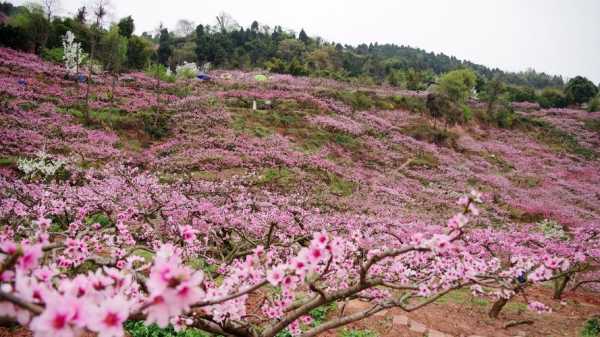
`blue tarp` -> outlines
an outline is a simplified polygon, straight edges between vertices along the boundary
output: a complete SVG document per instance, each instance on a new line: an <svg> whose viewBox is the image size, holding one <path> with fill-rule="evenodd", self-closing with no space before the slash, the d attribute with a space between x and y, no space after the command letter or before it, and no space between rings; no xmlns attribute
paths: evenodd
<svg viewBox="0 0 600 337"><path fill-rule="evenodd" d="M210 80L211 80L211 77L205 74L199 74L197 77L197 79L205 81Z"/></svg>

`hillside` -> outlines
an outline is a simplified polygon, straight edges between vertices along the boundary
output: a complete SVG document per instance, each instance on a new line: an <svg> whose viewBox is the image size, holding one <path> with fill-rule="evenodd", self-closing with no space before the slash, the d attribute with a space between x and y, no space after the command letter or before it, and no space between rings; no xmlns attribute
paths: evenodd
<svg viewBox="0 0 600 337"><path fill-rule="evenodd" d="M561 257L582 252L597 262L598 240L593 234L600 222L600 114L568 109L535 110L525 104L517 107L517 122L509 130L475 119L465 124L446 128L426 115L425 94L386 86L360 86L332 80L272 74L263 82L250 72L214 70L211 81L179 80L174 83L162 82L158 96L155 79L139 72L122 76L113 95L110 76L93 76L89 120L85 120L87 85L68 79L62 67L42 61L36 56L0 48L0 200L3 237L30 235L29 223L47 218L49 239L69 240L84 245L55 260L63 267L87 266L88 260L116 259L122 261L128 247L151 246L168 238L196 257L207 273L221 273L206 266L214 264L225 269L235 266L235 259L251 254L257 240L268 236L267 244L286 250L309 241L306 236L323 230L345 237L360 238L361 245L378 246L380 237L390 234L402 242L416 231L432 235L461 208L455 200L474 189L484 193L478 216L473 216L468 242L501 250L517 249L530 255L556 254ZM598 306L585 306L569 324L545 324L538 321L524 329L533 336L572 335ZM547 246L540 247L526 243L544 237L549 226L573 239L565 241L546 236ZM546 298L550 290L540 287L533 296L548 301L558 314L563 306ZM506 318L519 319L524 310L510 310ZM471 326L472 334L490 332L490 328ZM593 278L593 272L576 276L578 281ZM39 165L40 159L54 170L43 171ZM191 232L201 238L196 242L187 242ZM589 251L577 246L583 236ZM447 333L465 332L455 327ZM555 314L555 321L568 316ZM477 115L477 102L471 104ZM157 96L161 105L156 113ZM475 314L485 316L485 309Z"/></svg>

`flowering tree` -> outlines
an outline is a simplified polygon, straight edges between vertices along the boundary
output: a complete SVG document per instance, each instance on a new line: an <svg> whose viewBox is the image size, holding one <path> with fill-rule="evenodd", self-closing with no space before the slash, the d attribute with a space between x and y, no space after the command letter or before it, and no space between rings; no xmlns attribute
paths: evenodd
<svg viewBox="0 0 600 337"><path fill-rule="evenodd" d="M70 74L78 74L80 65L85 62L86 56L79 42L75 42L75 35L71 31L67 31L63 39L63 45L64 55L65 67Z"/></svg>
<svg viewBox="0 0 600 337"><path fill-rule="evenodd" d="M54 222L48 215L61 213L80 203L70 198L69 204L51 208L43 193L33 210L38 214L29 237L23 240L14 240L29 230L15 224L31 215L21 210L19 196L2 215L16 225L5 230L1 239L2 313L29 327L36 336L74 336L85 330L98 332L102 336L123 336L123 323L129 319L140 319L164 327L170 324L180 327L191 326L222 335L273 337L286 328L294 335L311 336L370 316L385 309L397 307L409 312L426 306L454 289L470 286L476 291L508 292L510 282L525 269L535 271L535 282L548 279L547 271L558 268L565 262L546 264L537 258L520 256L509 269L503 268L498 259L488 257L480 247L469 243L467 225L471 216L479 213L475 204L481 201L479 194L474 192L458 201L464 210L449 220L446 227L426 232L377 228L370 233L350 228L341 228L309 234L289 227L285 218L272 218L266 234L256 235L251 232L234 230L227 239L218 233L228 229L218 229L215 237L234 247L227 257L213 249L211 234L186 225L176 226L177 238L164 243L147 237L146 241L133 231L136 220L142 211L129 208L116 216L116 229L95 224L88 229L78 219L68 227L65 240L49 229ZM112 197L115 206L144 200L127 200L130 188L147 191L150 203L168 202L162 206L146 204L148 208L160 207L162 212L179 212L168 201L173 195L167 196L148 176L126 176L124 180L109 178L116 191L130 184L135 184ZM346 301L354 298L369 299L373 305L366 310L333 318L316 327L310 324L309 311L326 304ZM187 263L202 255L218 268L212 271L192 269ZM79 218L92 208L91 200L104 204L93 192L92 186L87 193L77 191L88 203L85 209L78 208ZM154 256L150 262L138 255L139 250L149 252ZM77 272L86 262L95 266L91 272ZM532 309L543 310L543 304L531 303ZM250 298L259 299L259 305L250 305ZM147 223L144 228L160 228Z"/></svg>

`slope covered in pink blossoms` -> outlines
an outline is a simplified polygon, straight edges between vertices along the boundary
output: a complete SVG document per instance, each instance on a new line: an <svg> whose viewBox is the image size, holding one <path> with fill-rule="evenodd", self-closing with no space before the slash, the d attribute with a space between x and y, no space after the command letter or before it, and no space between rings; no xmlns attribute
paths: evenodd
<svg viewBox="0 0 600 337"><path fill-rule="evenodd" d="M104 336L121 336L126 319L194 327L218 334L273 337L284 328L294 335L313 336L324 332L326 324L313 326L308 311L327 303L362 298L374 305L360 315L366 317L386 309L417 310L453 289L464 288L493 301L515 297L530 285L553 280L583 291L595 291L600 254L600 113L563 109L518 111L519 124L506 130L476 120L435 134L434 121L425 115L424 94L376 86L360 87L330 80L273 75L265 82L256 81L254 73L215 71L211 82L187 80L161 84L158 96L155 79L141 73L123 75L113 95L109 76L96 75L89 95L91 121L84 121L87 84L69 80L63 67L47 63L31 55L0 48L0 273L3 284L0 300L0 316L9 316L39 336L71 336L83 331L104 332ZM543 312L548 307L532 300L528 307Z"/></svg>

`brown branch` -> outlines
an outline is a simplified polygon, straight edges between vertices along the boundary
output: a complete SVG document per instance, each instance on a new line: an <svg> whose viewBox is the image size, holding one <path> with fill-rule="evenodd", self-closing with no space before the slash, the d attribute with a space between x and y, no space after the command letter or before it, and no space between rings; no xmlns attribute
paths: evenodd
<svg viewBox="0 0 600 337"><path fill-rule="evenodd" d="M3 292L4 291L0 291L0 299L2 299L11 303L21 308L29 311L34 314L38 315L42 313L45 309L41 307L23 300L12 294Z"/></svg>

